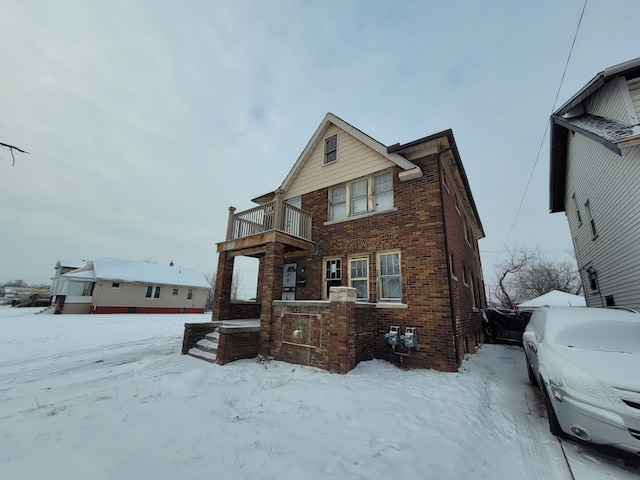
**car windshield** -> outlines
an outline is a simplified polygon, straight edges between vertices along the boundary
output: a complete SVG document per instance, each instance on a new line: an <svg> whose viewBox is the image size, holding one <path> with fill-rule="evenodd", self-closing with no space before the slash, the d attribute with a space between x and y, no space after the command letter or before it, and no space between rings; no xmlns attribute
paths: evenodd
<svg viewBox="0 0 640 480"><path fill-rule="evenodd" d="M555 343L571 347L592 350L611 352L640 353L640 322L619 322L603 320L596 320L572 325L563 329L558 333Z"/></svg>

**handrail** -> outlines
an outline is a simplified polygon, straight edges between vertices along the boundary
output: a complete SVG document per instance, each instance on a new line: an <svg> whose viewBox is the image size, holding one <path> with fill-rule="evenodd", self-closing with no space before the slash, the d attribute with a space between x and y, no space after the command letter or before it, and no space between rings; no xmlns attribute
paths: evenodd
<svg viewBox="0 0 640 480"><path fill-rule="evenodd" d="M278 205L276 201L272 201L245 211L234 213L234 209L230 209L230 226L227 240L238 239L274 230L279 230L293 236L311 241L311 214L301 209L284 202ZM275 225L275 219L279 216L279 225ZM280 212L275 210L280 207Z"/></svg>

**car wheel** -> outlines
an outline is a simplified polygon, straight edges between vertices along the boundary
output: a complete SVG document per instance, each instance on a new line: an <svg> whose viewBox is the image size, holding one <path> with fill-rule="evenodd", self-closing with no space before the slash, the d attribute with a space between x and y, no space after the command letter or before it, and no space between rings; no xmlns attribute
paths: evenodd
<svg viewBox="0 0 640 480"><path fill-rule="evenodd" d="M547 388L543 388L548 415L549 427L551 433L555 436L563 437L563 432L561 428L554 410L548 393L546 389Z"/></svg>
<svg viewBox="0 0 640 480"><path fill-rule="evenodd" d="M528 361L527 362L527 370L530 383L535 386L538 386L538 382L536 378L532 368Z"/></svg>

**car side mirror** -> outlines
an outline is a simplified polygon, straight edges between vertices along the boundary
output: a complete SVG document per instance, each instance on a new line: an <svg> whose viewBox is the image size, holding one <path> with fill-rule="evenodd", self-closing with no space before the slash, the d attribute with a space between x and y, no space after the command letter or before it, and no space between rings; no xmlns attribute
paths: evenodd
<svg viewBox="0 0 640 480"><path fill-rule="evenodd" d="M537 347L536 346L539 341L538 336L535 332L531 331L527 331L523 333L523 343L526 343L533 351L537 351Z"/></svg>

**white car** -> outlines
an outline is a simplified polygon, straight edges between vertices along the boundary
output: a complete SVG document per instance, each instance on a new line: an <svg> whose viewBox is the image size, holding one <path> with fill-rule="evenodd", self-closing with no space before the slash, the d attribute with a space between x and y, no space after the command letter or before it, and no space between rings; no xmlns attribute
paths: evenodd
<svg viewBox="0 0 640 480"><path fill-rule="evenodd" d="M608 445L640 456L640 316L637 312L615 309L572 307L544 307L534 312L523 334L523 342L530 381L541 388L546 400L550 429L555 436L564 434L596 444Z"/></svg>

